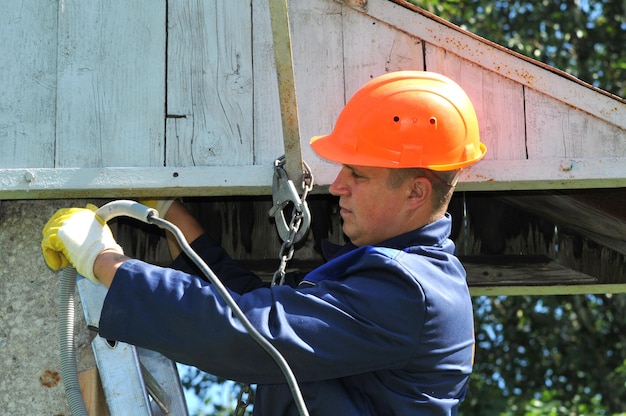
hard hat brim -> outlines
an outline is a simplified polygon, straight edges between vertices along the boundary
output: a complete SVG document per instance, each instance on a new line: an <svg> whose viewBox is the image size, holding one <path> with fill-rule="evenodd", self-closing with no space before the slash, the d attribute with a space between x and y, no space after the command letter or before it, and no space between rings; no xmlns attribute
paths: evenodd
<svg viewBox="0 0 626 416"><path fill-rule="evenodd" d="M486 145L480 141L479 145L480 149L473 158L455 163L438 164L434 164L415 166L408 165L378 158L373 158L369 159L361 154L357 154L352 150L344 148L333 140L332 134L315 136L310 139L310 145L317 155L323 159L336 163L347 165L364 166L388 168L425 168L437 171L447 171L460 169L476 163L484 157L487 151Z"/></svg>

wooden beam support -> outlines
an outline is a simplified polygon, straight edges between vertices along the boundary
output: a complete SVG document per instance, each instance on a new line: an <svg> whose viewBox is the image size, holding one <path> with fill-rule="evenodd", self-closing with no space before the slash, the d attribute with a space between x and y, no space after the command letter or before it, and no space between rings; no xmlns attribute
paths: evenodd
<svg viewBox="0 0 626 416"><path fill-rule="evenodd" d="M619 294L626 293L626 284L585 284L583 285L543 286L502 286L480 287L470 286L470 292L472 296L523 296L566 295L603 294Z"/></svg>
<svg viewBox="0 0 626 416"><path fill-rule="evenodd" d="M83 399L89 416L108 416L110 415L106 400L105 394L102 385L97 367L83 371L78 374L78 378Z"/></svg>
<svg viewBox="0 0 626 416"><path fill-rule="evenodd" d="M608 206L609 202L601 202L599 198L612 198L611 202L626 201L626 188L602 192L590 190L586 193L576 192L571 193L563 192L541 192L518 195L514 193L501 197L502 200L512 205L532 213L553 223L573 231L617 252L626 255L626 223L623 211L619 217L618 209L623 209L623 205L619 208L615 205L615 215L602 209L603 204Z"/></svg>
<svg viewBox="0 0 626 416"><path fill-rule="evenodd" d="M481 255L459 257L467 271L467 278L471 293L475 296L482 295L534 295L557 294L589 293L590 288L596 291L603 287L596 278L578 272L561 265L546 256L534 255L508 255L488 256ZM619 288L610 288L616 290L626 291L626 284L621 284ZM601 289L602 294L609 288Z"/></svg>
<svg viewBox="0 0 626 416"><path fill-rule="evenodd" d="M463 256L459 257L467 272L468 285L476 287L485 286L513 286L517 285L536 286L553 286L589 284L599 283L598 279L573 270L564 266L545 256L539 255L479 255L475 256Z"/></svg>
<svg viewBox="0 0 626 416"><path fill-rule="evenodd" d="M273 174L273 165L239 166L173 167L151 168L55 168L32 169L28 168L0 169L0 199L113 198L150 196L155 197L239 195L271 195L271 186Z"/></svg>
<svg viewBox="0 0 626 416"><path fill-rule="evenodd" d="M0 169L0 199L93 198L151 196L157 197L178 196L261 195L270 195L274 166L268 165L236 166L162 167L60 168L24 168ZM545 189L569 189L626 187L626 179L624 175L625 157L598 159L571 159L507 161L484 160L463 172L457 187L459 191L536 190ZM323 178L326 172L314 172L316 178L323 177L318 183L331 183L336 172L331 170L328 178ZM316 192L326 192L327 187L317 187Z"/></svg>
<svg viewBox="0 0 626 416"><path fill-rule="evenodd" d="M460 258L467 272L468 283L472 296L527 295L548 295L626 293L626 282L603 284L598 279L576 271L561 265L546 256L516 256L466 256ZM245 267L257 273L262 279L270 281L277 262L273 260L249 260L239 262ZM305 272L319 265L317 261L306 261L294 259L291 263L288 272Z"/></svg>
<svg viewBox="0 0 626 416"><path fill-rule="evenodd" d="M626 282L606 284L595 278L568 268L544 256L468 256L461 258L468 275L468 282L472 296L486 296L559 295L626 293Z"/></svg>
<svg viewBox="0 0 626 416"><path fill-rule="evenodd" d="M573 189L592 188L611 188L626 187L626 157L614 157L612 158L586 158L518 160L484 160L462 171L457 187L458 191L496 191Z"/></svg>

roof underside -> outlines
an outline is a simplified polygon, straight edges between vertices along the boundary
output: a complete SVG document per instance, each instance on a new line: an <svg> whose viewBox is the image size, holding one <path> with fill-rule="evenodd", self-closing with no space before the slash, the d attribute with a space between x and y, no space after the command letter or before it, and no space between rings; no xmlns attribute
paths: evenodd
<svg viewBox="0 0 626 416"><path fill-rule="evenodd" d="M97 10L85 3L47 3L44 11L37 0L24 0L40 12L9 21L2 29L9 39L0 45L2 55L16 57L15 65L0 66L0 76L8 81L0 116L0 199L165 197L182 196L270 195L274 160L286 151L279 101L285 85L277 83L272 32L268 1L198 3L180 2L160 3L144 0L128 3L123 12L132 25L120 25L119 11L105 8ZM324 193L338 168L318 158L308 146L308 137L330 131L341 108L358 87L373 77L393 70L416 69L440 72L455 80L466 90L477 110L482 140L489 150L484 160L463 172L457 191L481 191L493 206L496 199L505 205L538 216L614 253L610 266L590 274L552 257L550 268L540 261L518 261L534 272L522 274L516 287L538 287L541 280L553 289L565 284L570 291L588 284L618 284L599 290L623 291L626 286L625 207L626 193L626 100L590 86L572 76L494 44L401 0L311 0L288 2L297 101L295 105L303 157L316 175L317 193ZM471 258L477 268L469 267L472 285L499 286L485 276L506 276L510 267ZM22 6L8 6L7 14L19 14ZM58 17L53 25L48 16Z"/></svg>

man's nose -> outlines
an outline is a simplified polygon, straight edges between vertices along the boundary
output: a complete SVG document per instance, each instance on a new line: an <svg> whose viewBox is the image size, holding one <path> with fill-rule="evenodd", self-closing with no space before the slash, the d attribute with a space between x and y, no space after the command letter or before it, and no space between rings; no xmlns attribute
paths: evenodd
<svg viewBox="0 0 626 416"><path fill-rule="evenodd" d="M348 170L343 166L337 175L335 179L331 184L329 188L329 191L332 195L337 196L343 195L349 192L349 188L346 182L346 175L348 174Z"/></svg>

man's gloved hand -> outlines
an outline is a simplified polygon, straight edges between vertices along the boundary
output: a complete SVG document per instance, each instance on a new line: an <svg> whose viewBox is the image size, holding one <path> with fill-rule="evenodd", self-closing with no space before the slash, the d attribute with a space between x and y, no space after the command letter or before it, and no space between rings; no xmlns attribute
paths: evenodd
<svg viewBox="0 0 626 416"><path fill-rule="evenodd" d="M58 210L49 220L42 230L43 239L41 245L45 261L50 268L56 271L73 264L79 274L90 279L96 283L100 283L94 275L93 266L96 258L103 250L114 249L123 255L123 250L116 242L109 227L95 213L97 207L90 204L85 208L66 208Z"/></svg>
<svg viewBox="0 0 626 416"><path fill-rule="evenodd" d="M164 219L170 207L174 203L175 199L139 199L138 202L150 208L157 209L159 218Z"/></svg>

